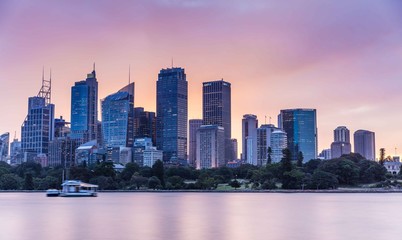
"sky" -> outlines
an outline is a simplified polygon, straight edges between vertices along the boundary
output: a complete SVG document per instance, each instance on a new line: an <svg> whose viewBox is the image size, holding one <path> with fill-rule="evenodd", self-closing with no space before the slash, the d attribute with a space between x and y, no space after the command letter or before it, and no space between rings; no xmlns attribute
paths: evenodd
<svg viewBox="0 0 402 240"><path fill-rule="evenodd" d="M250 1L234 0L140 0L136 1L76 0L63 1L45 0L1 0L0 5L0 113L0 133L8 132L20 138L20 127L27 114L27 97L36 96L41 86L42 68L45 67L45 78L49 77L50 67L52 72L52 101L56 106L56 115L70 120L71 87L77 81L84 80L95 62L98 81L100 100L128 83L129 64L131 68L131 80L135 82L135 106L150 111L156 111L156 80L160 69L173 66L185 68L189 87L189 119L202 118L202 82L223 79L232 84L232 136L238 139L241 150L241 119L244 114L256 114L261 124L266 120L276 125L279 110L290 108L317 108L318 150L329 148L333 138L333 130L338 126L347 126L352 133L360 128L376 132L376 149L384 147L388 156L402 151L402 94L402 2L398 0L356 0L352 1L294 0L285 1L257 0Z"/></svg>

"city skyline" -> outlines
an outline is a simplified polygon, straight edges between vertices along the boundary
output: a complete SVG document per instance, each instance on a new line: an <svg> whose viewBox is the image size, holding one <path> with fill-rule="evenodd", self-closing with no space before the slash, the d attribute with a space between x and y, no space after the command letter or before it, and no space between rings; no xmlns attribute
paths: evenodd
<svg viewBox="0 0 402 240"><path fill-rule="evenodd" d="M33 3L4 1L0 5L3 20L0 29L2 35L0 48L4 54L0 58L0 80L6 91L0 96L0 100L11 104L0 106L1 111L9 114L0 121L0 132L20 133L20 128L27 111L26 98L35 95L43 64L47 72L52 67L52 102L56 107L55 117L61 116L70 121L69 90L90 68L93 62L97 62L97 76L99 84L99 99L106 97L128 82L128 64L132 66L132 77L137 89L134 107L144 107L146 111L156 111L156 83L158 71L169 66L172 56L174 66L183 67L186 71L189 87L189 119L202 118L202 82L223 78L232 83L232 137L241 140L241 118L246 113L256 114L261 124L265 116L274 119L281 109L294 108L317 108L318 151L328 148L332 141L332 131L336 126L345 125L353 132L359 129L368 129L376 133L376 148L385 147L388 153L393 155L395 146L400 150L402 146L398 139L402 132L397 126L402 119L401 106L402 100L398 91L402 85L400 80L402 65L400 42L402 38L398 28L400 17L397 12L401 5L396 2L386 1L379 3L356 2L352 3L321 3L317 1L289 4L265 1L258 1L247 6L239 1L227 5L210 1L139 1L141 4L122 1L120 5L99 1L95 8L90 4L77 2L73 4L42 1ZM121 12L105 19L108 7ZM144 9L142 13L132 19L131 10ZM167 11L171 17L169 23L162 21ZM41 12L59 13L45 16Z"/></svg>

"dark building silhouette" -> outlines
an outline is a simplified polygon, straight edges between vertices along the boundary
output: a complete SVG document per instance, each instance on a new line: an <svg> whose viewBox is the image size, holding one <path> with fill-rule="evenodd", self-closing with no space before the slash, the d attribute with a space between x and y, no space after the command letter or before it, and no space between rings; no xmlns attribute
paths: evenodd
<svg viewBox="0 0 402 240"><path fill-rule="evenodd" d="M359 130L354 133L354 152L360 154L368 160L375 160L375 133L367 130Z"/></svg>
<svg viewBox="0 0 402 240"><path fill-rule="evenodd" d="M152 112L144 111L144 108L140 107L136 107L138 108L134 108L134 137L135 139L142 138L151 138L152 140L153 145L156 145L156 119L155 112Z"/></svg>
<svg viewBox="0 0 402 240"><path fill-rule="evenodd" d="M186 75L183 68L169 68L160 70L157 82L157 104L156 108L157 114L156 144L158 149L163 151L163 160L166 162L187 162L187 135L188 113L188 83L186 80Z"/></svg>
<svg viewBox="0 0 402 240"><path fill-rule="evenodd" d="M189 122L189 165L195 167L196 167L196 150L197 144L196 140L197 136L197 130L201 127L202 123L202 119L190 119Z"/></svg>

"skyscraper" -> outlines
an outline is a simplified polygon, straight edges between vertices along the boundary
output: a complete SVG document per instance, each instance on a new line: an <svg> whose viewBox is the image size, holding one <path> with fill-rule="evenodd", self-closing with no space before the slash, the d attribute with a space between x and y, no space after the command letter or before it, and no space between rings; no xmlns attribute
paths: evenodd
<svg viewBox="0 0 402 240"><path fill-rule="evenodd" d="M280 110L279 121L278 125L287 133L288 148L291 150L292 160L297 160L299 152L302 152L304 162L308 161L312 159L316 159L317 155L317 132L316 109L288 109L284 110Z"/></svg>
<svg viewBox="0 0 402 240"><path fill-rule="evenodd" d="M98 83L96 78L95 65L92 72L88 74L86 80L80 81L75 83L71 90L71 137L74 139L79 139L83 143L93 140L97 140L98 134L98 125L97 127L98 119Z"/></svg>
<svg viewBox="0 0 402 240"><path fill-rule="evenodd" d="M220 126L224 128L225 136L225 161L227 162L232 161L236 158L233 154L231 141L231 84L228 82L222 80L206 82L203 83L203 125L216 125Z"/></svg>
<svg viewBox="0 0 402 240"><path fill-rule="evenodd" d="M375 160L375 133L370 131L364 130L359 130L354 133L354 152L360 154L368 160Z"/></svg>
<svg viewBox="0 0 402 240"><path fill-rule="evenodd" d="M351 153L350 134L349 130L344 126L338 126L334 131L334 141L331 145L331 158L338 158L344 154L349 154Z"/></svg>
<svg viewBox="0 0 402 240"><path fill-rule="evenodd" d="M101 100L102 112L102 128L104 144L107 147L132 147L134 140L134 83L129 84L117 92L108 96Z"/></svg>
<svg viewBox="0 0 402 240"><path fill-rule="evenodd" d="M271 158L272 163L277 163L281 161L283 156L282 150L286 148L287 148L287 135L284 131L277 129L278 130L274 130L271 134L271 151L272 149Z"/></svg>
<svg viewBox="0 0 402 240"><path fill-rule="evenodd" d="M238 158L238 144L237 139L233 138L231 139L232 149L233 153L232 154L234 158L233 160L237 160Z"/></svg>
<svg viewBox="0 0 402 240"><path fill-rule="evenodd" d="M54 116L55 106L51 102L51 77L47 81L42 74L42 86L37 96L28 98L28 113L21 127L21 148L26 160L34 160L40 154L43 156L48 154L48 150L49 142L53 140L54 134Z"/></svg>
<svg viewBox="0 0 402 240"><path fill-rule="evenodd" d="M253 165L257 165L257 132L258 124L257 115L247 114L243 115L242 124L242 154L243 160L244 160L248 163Z"/></svg>
<svg viewBox="0 0 402 240"><path fill-rule="evenodd" d="M257 128L257 164L258 166L262 166L267 164L268 156L268 148L271 147L271 133L277 129L274 125L270 124L264 124Z"/></svg>
<svg viewBox="0 0 402 240"><path fill-rule="evenodd" d="M202 125L197 131L197 147L196 168L198 169L211 168L215 168L225 166L224 151L225 139L224 132L224 128L217 125Z"/></svg>
<svg viewBox="0 0 402 240"><path fill-rule="evenodd" d="M178 161L183 162L187 162L187 141L188 107L188 84L185 72L183 68L169 68L160 70L157 82L157 125L156 134L157 132L157 148L163 151L163 160L166 162L170 161L174 162Z"/></svg>
<svg viewBox="0 0 402 240"><path fill-rule="evenodd" d="M1 135L0 136L0 161L5 161L7 157L9 154L9 143L10 135L8 132Z"/></svg>
<svg viewBox="0 0 402 240"><path fill-rule="evenodd" d="M189 122L189 165L195 167L196 165L196 141L197 131L200 127L202 124L203 119L190 119Z"/></svg>
<svg viewBox="0 0 402 240"><path fill-rule="evenodd" d="M156 145L156 119L155 112L152 112L144 111L144 108L140 107L136 107L135 109L134 107L134 137L135 139L140 138L151 138L152 140L153 145Z"/></svg>

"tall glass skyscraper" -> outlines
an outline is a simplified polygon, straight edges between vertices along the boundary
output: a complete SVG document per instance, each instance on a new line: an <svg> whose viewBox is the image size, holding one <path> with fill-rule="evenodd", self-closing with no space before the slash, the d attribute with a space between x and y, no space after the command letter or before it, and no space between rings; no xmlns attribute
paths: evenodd
<svg viewBox="0 0 402 240"><path fill-rule="evenodd" d="M98 81L97 83L95 68L91 73L87 74L86 80L80 81L75 83L71 90L71 137L74 139L80 139L83 143L88 141L97 139L97 135L98 129L97 125L98 121Z"/></svg>
<svg viewBox="0 0 402 240"><path fill-rule="evenodd" d="M1 135L0 136L0 161L6 161L6 159L9 154L9 145L10 135L8 132Z"/></svg>
<svg viewBox="0 0 402 240"><path fill-rule="evenodd" d="M186 80L186 75L183 68L169 68L160 70L157 82L157 104L156 108L157 112L157 140L157 148L163 151L163 160L176 162L177 161L187 162L187 138L188 104L188 83Z"/></svg>
<svg viewBox="0 0 402 240"><path fill-rule="evenodd" d="M228 82L222 80L206 82L203 83L203 125L216 125L220 126L224 128L225 138L225 161L227 162L232 161L237 158L233 154L232 146L231 141L231 84Z"/></svg>
<svg viewBox="0 0 402 240"><path fill-rule="evenodd" d="M316 109L287 109L285 110L281 110L278 118L279 120L279 125L287 134L288 147L291 152L293 160L297 160L299 152L303 152L304 162L317 158L317 128L316 113Z"/></svg>
<svg viewBox="0 0 402 240"><path fill-rule="evenodd" d="M154 146L156 145L156 119L155 112L152 112L144 111L144 108L140 107L136 107L135 109L134 107L134 137L135 139L140 138L151 138Z"/></svg>
<svg viewBox="0 0 402 240"><path fill-rule="evenodd" d="M246 162L253 165L257 165L258 164L257 159L257 133L258 123L257 116L252 114L247 114L243 116L242 123L242 159L247 161Z"/></svg>
<svg viewBox="0 0 402 240"><path fill-rule="evenodd" d="M134 83L129 84L117 92L108 96L101 101L102 113L102 128L104 145L107 147L132 147L134 140Z"/></svg>

